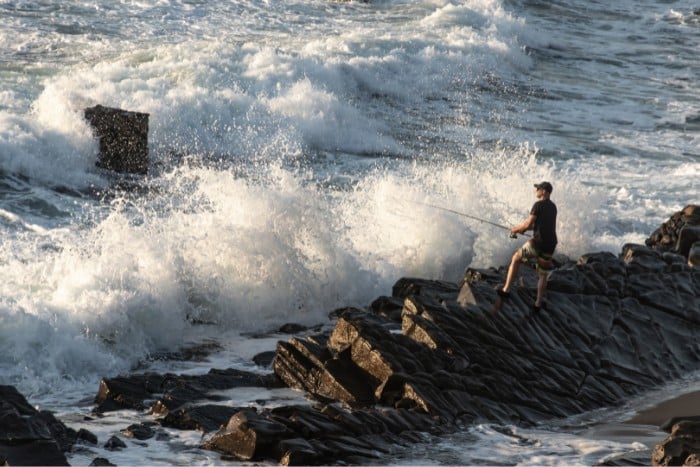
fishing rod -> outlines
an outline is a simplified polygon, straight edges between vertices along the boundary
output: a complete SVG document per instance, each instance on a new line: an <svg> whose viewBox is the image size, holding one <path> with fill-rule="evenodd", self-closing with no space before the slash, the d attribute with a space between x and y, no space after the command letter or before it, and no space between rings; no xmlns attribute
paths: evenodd
<svg viewBox="0 0 700 467"><path fill-rule="evenodd" d="M426 206L438 209L458 215L464 217L475 220L503 229L510 231L510 228L504 225L500 224L484 219L465 213L433 204L421 202L406 200L412 203ZM511 233L510 236L512 238L517 238L517 233ZM526 233L522 233L522 235L529 237L530 235Z"/></svg>

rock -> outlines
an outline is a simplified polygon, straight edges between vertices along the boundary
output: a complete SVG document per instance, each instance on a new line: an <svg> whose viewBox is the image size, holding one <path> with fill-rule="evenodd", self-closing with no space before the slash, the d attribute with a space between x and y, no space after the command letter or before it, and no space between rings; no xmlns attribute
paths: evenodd
<svg viewBox="0 0 700 467"><path fill-rule="evenodd" d="M116 436L113 436L105 443L104 448L111 451L115 451L123 449L127 447L127 446L121 439Z"/></svg>
<svg viewBox="0 0 700 467"><path fill-rule="evenodd" d="M82 441L89 444L95 445L98 443L98 439L96 435L88 430L82 428L77 431L76 440L77 442Z"/></svg>
<svg viewBox="0 0 700 467"><path fill-rule="evenodd" d="M283 424L263 417L251 410L245 410L237 413L231 417L226 427L214 436L203 446L207 449L213 449L228 454L233 455L242 460L251 460L255 458L272 457L265 451L290 434L290 430Z"/></svg>
<svg viewBox="0 0 700 467"><path fill-rule="evenodd" d="M63 452L70 450L77 438L77 433L56 419L51 412L43 411L36 411L13 386L0 385L0 463L4 465L69 465Z"/></svg>
<svg viewBox="0 0 700 467"><path fill-rule="evenodd" d="M255 355L253 358L253 362L257 365L263 367L271 367L273 359L274 359L275 353L274 351L265 351Z"/></svg>
<svg viewBox="0 0 700 467"><path fill-rule="evenodd" d="M88 465L93 466L105 467L110 466L116 466L116 464L112 464L109 460L101 457L94 458L93 461Z"/></svg>
<svg viewBox="0 0 700 467"><path fill-rule="evenodd" d="M700 266L700 242L694 242L689 250L688 261L688 266Z"/></svg>
<svg viewBox="0 0 700 467"><path fill-rule="evenodd" d="M333 355L328 348L321 345L309 338L292 338L288 343L278 342L276 355L272 363L275 374L290 387L305 390L322 400L339 400L356 407L364 406L372 403L374 399L372 385L358 367L352 363L347 353Z"/></svg>
<svg viewBox="0 0 700 467"><path fill-rule="evenodd" d="M692 422L700 424L700 416L681 416L677 417L673 417L664 422L660 427L661 430L669 433L673 432L675 426L681 421Z"/></svg>
<svg viewBox="0 0 700 467"><path fill-rule="evenodd" d="M148 114L97 105L84 110L85 117L92 127L96 136L99 140L100 155L96 166L122 173L141 174L146 174L148 170Z"/></svg>
<svg viewBox="0 0 700 467"><path fill-rule="evenodd" d="M205 432L216 431L226 424L231 417L243 408L237 407L231 407L207 404L208 405L199 405L185 404L177 409L169 412L165 418L161 420L161 425L165 427L174 428L184 430L195 430Z"/></svg>
<svg viewBox="0 0 700 467"><path fill-rule="evenodd" d="M309 328L305 326L297 323L286 323L279 328L277 332L284 334L294 334L301 333Z"/></svg>
<svg viewBox="0 0 700 467"><path fill-rule="evenodd" d="M281 453L279 464L283 465L314 465L321 454L311 444L311 443L303 438L284 439L278 444L278 448Z"/></svg>
<svg viewBox="0 0 700 467"><path fill-rule="evenodd" d="M96 406L93 411L99 413L124 409L144 410L144 400L151 397L152 394L162 391L161 386L163 379L161 375L151 373L139 375L102 379L95 400Z"/></svg>
<svg viewBox="0 0 700 467"><path fill-rule="evenodd" d="M149 439L155 436L155 432L153 428L146 424L140 423L142 424L133 424L125 429L121 430L121 432L124 436L140 440L144 440Z"/></svg>
<svg viewBox="0 0 700 467"><path fill-rule="evenodd" d="M700 225L686 225L680 229L676 249L679 254L687 258L689 257L691 247L696 243L700 243Z"/></svg>
<svg viewBox="0 0 700 467"><path fill-rule="evenodd" d="M664 440L655 446L652 452L651 461L652 465L658 466L679 465L698 465L698 459L700 459L700 421L695 420L681 420L673 424L670 435Z"/></svg>
<svg viewBox="0 0 700 467"><path fill-rule="evenodd" d="M684 209L673 214L670 219L657 228L645 242L647 246L664 251L671 251L679 254L688 259L690 249L693 243L700 240L700 205L688 205Z"/></svg>
<svg viewBox="0 0 700 467"><path fill-rule="evenodd" d="M220 452L237 460L258 461L270 458L283 465L323 465L340 458L346 463L351 463L361 458L366 463L382 454L390 453L398 446L406 443L407 439L416 442L415 429L420 428L430 431L434 426L432 421L423 415L411 414L403 410L393 411L386 419L384 413L373 409L349 411L329 404L320 408L301 406L288 406L259 412L251 409L245 409L234 415L226 426L207 440L202 447ZM395 431L398 435L391 434L389 430ZM391 423L392 429L384 421Z"/></svg>
<svg viewBox="0 0 700 467"><path fill-rule="evenodd" d="M271 388L280 386L280 381L272 375L264 376L257 374L234 369L211 369L207 375L175 375L171 374L163 375L151 373L117 377L102 380L95 401L97 405L94 410L97 414L114 410L131 409L140 411L145 409L145 401L158 395L162 396L150 407L153 414L164 415L186 403L198 400L216 400L222 398L212 394L213 392L238 387L258 386Z"/></svg>

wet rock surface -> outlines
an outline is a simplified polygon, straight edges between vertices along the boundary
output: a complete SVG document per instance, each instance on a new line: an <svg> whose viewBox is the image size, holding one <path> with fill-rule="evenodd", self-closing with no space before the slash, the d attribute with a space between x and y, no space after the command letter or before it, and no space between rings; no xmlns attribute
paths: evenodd
<svg viewBox="0 0 700 467"><path fill-rule="evenodd" d="M700 248L700 205L691 204L687 206L682 210L675 213L665 222L651 234L651 235L645 242L646 245L659 250L675 252L688 259L689 265L700 265L700 258L698 258L697 248Z"/></svg>
<svg viewBox="0 0 700 467"><path fill-rule="evenodd" d="M655 446L652 452L651 459L652 465L657 466L680 465L695 466L700 465L700 416L694 416L685 418L681 417L669 421L661 428L670 433L668 437Z"/></svg>
<svg viewBox="0 0 700 467"><path fill-rule="evenodd" d="M504 278L505 269L468 269L461 283L419 278L401 278L388 296L378 298L367 307L333 310L331 328L298 329L306 333L278 343L274 353L260 358L272 371L260 374L231 369L213 369L207 375L139 374L102 380L95 401L95 414L124 409L142 411L157 422L123 427L122 435L138 439L151 439L159 426L203 432L202 448L219 452L225 460L311 465L332 463L363 464L380 462L401 447L480 422L525 426L624 402L630 397L700 369L700 268L689 266L683 255L650 246L626 244L619 255L592 252L575 261L561 260L550 278L546 305L538 312L533 311L537 273L525 268L508 298L501 298L495 291ZM46 444L45 455L63 456L75 435L64 432L20 398L8 392L2 405L15 420L41 420L41 431L31 422L33 442ZM305 392L312 403L271 408L231 407L220 392L234 387L291 388ZM687 452L669 443L654 453L660 464ZM16 440L5 433L0 454L12 465ZM687 430L698 428L683 423L674 433L683 447L688 443ZM110 449L123 449L117 436L107 442Z"/></svg>
<svg viewBox="0 0 700 467"><path fill-rule="evenodd" d="M72 448L73 444L78 441L78 433L55 418L50 412L37 410L12 386L0 385L0 465L69 465L64 453Z"/></svg>

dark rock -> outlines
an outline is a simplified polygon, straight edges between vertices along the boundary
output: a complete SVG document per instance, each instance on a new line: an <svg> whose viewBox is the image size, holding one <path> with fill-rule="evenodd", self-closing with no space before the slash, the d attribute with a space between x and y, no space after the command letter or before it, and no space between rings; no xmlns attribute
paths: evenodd
<svg viewBox="0 0 700 467"><path fill-rule="evenodd" d="M154 360L167 360L190 361L195 361L200 362L205 361L207 357L213 353L222 349L221 344L214 342L206 341L184 347L176 351L155 353L150 356Z"/></svg>
<svg viewBox="0 0 700 467"><path fill-rule="evenodd" d="M273 358L274 360L275 352L273 351L266 351L258 354L253 357L253 361L256 365L264 367L271 367Z"/></svg>
<svg viewBox="0 0 700 467"><path fill-rule="evenodd" d="M460 287L456 284L447 281L437 280L432 280L417 278L402 278L396 282L392 289L392 296L396 298L403 299L411 295L431 297L439 299L445 296L450 297L456 297L459 292Z"/></svg>
<svg viewBox="0 0 700 467"><path fill-rule="evenodd" d="M211 449L235 456L242 460L250 460L256 458L272 457L272 453L267 450L276 445L282 439L290 436L290 431L285 425L262 416L251 410L243 410L232 416L225 428L216 434L203 446L207 449Z"/></svg>
<svg viewBox="0 0 700 467"><path fill-rule="evenodd" d="M277 332L285 334L295 334L300 333L305 331L309 328L301 324L293 323L288 323L283 325L279 328Z"/></svg>
<svg viewBox="0 0 700 467"><path fill-rule="evenodd" d="M68 465L64 452L70 450L76 439L77 433L59 421L48 411L36 411L14 387L0 385L0 459L6 465Z"/></svg>
<svg viewBox="0 0 700 467"><path fill-rule="evenodd" d="M694 420L680 420L672 426L670 435L664 440L655 446L652 452L651 461L652 465L658 466L679 465L698 465L696 460L700 459L700 421Z"/></svg>
<svg viewBox="0 0 700 467"><path fill-rule="evenodd" d="M155 436L155 430L151 426L141 423L143 424L133 424L125 429L121 430L121 433L128 438L132 438L140 440L144 440L149 439Z"/></svg>
<svg viewBox="0 0 700 467"><path fill-rule="evenodd" d="M366 375L355 365L351 361L346 352L334 356L328 348L320 345L308 338L302 339L293 338L287 343L279 342L277 346L277 353L272 363L275 374L290 387L307 391L323 400L341 400L353 406L362 406L373 402L373 387L366 379Z"/></svg>
<svg viewBox="0 0 700 467"><path fill-rule="evenodd" d="M58 448L55 442L47 440L37 440L27 443L6 444L4 443L0 444L0 462L4 465L38 465L65 466L69 465L65 456Z"/></svg>
<svg viewBox="0 0 700 467"><path fill-rule="evenodd" d="M676 251L681 255L686 258L689 256L690 250L692 245L700 240L700 225L686 225L680 229L678 237L678 242L676 247Z"/></svg>
<svg viewBox="0 0 700 467"><path fill-rule="evenodd" d="M700 240L700 205L688 205L684 209L673 214L669 219L653 232L649 238L645 241L646 245L662 251L670 251L678 254L682 256L687 260L689 256L690 249L693 243Z"/></svg>
<svg viewBox="0 0 700 467"><path fill-rule="evenodd" d="M368 310L382 317L400 324L401 321L401 314L403 307L403 299L394 297L382 296L373 301Z"/></svg>
<svg viewBox="0 0 700 467"><path fill-rule="evenodd" d="M103 467L112 466L116 466L116 464L112 464L109 460L101 457L97 457L88 465L93 466L98 466Z"/></svg>
<svg viewBox="0 0 700 467"><path fill-rule="evenodd" d="M303 438L295 438L291 439L283 439L277 446L280 461L278 462L282 465L315 465L321 456L318 450L313 447L310 442Z"/></svg>
<svg viewBox="0 0 700 467"><path fill-rule="evenodd" d="M663 257L662 253L657 250L650 249L642 245L632 244L626 244L623 247L621 256L626 265L627 274L648 273L662 273L666 268L667 264Z"/></svg>
<svg viewBox="0 0 700 467"><path fill-rule="evenodd" d="M692 244L689 251L688 260L688 266L700 266L700 241Z"/></svg>
<svg viewBox="0 0 700 467"><path fill-rule="evenodd" d="M111 451L114 451L123 449L127 447L125 443L119 438L117 436L113 436L105 443L104 448Z"/></svg>
<svg viewBox="0 0 700 467"><path fill-rule="evenodd" d="M0 401L14 408L20 416L34 415L37 411L34 407L30 405L26 399L14 386L4 385L0 385Z"/></svg>
<svg viewBox="0 0 700 467"><path fill-rule="evenodd" d="M77 440L77 432L56 419L52 412L46 411L39 411L31 420L35 425L38 421L49 430L51 436L58 444L61 451L65 452L70 450Z"/></svg>
<svg viewBox="0 0 700 467"><path fill-rule="evenodd" d="M644 467L650 465L651 449L643 449L619 455L617 455L607 458L603 461L594 465L598 466L637 466Z"/></svg>
<svg viewBox="0 0 700 467"><path fill-rule="evenodd" d="M675 425L682 421L686 421L690 422L699 423L700 425L700 416L681 416L679 417L675 417L671 418L663 423L660 427L660 429L668 433L672 432Z"/></svg>
<svg viewBox="0 0 700 467"><path fill-rule="evenodd" d="M155 393L162 391L161 384L163 380L163 376L153 373L112 378L101 380L98 392L95 398L96 407L93 412L100 413L116 410L131 409L142 411L145 407L144 400L151 397Z"/></svg>
<svg viewBox="0 0 700 467"><path fill-rule="evenodd" d="M97 445L98 439L96 435L88 430L82 428L78 430L76 437L76 442L83 441L89 444Z"/></svg>
<svg viewBox="0 0 700 467"><path fill-rule="evenodd" d="M242 410L240 407L231 407L215 405L195 405L185 404L177 409L169 412L165 418L161 420L162 426L167 427L185 430L195 430L205 432L209 432L218 430L229 421L234 414Z"/></svg>
<svg viewBox="0 0 700 467"><path fill-rule="evenodd" d="M148 170L148 114L101 106L101 105L85 109L84 114L86 119L92 127L96 136L99 140L100 155L96 166L118 172L136 174L146 174Z"/></svg>
<svg viewBox="0 0 700 467"><path fill-rule="evenodd" d="M282 383L273 375L261 375L234 369L211 369L206 375L177 375L171 374L163 375L151 373L104 379L100 382L100 387L94 402L98 403L93 411L100 413L114 410L131 409L140 411L146 409L146 400L161 396L151 407L153 414L164 415L184 404L198 400L218 400L223 397L212 394L213 392L238 387L278 387Z"/></svg>

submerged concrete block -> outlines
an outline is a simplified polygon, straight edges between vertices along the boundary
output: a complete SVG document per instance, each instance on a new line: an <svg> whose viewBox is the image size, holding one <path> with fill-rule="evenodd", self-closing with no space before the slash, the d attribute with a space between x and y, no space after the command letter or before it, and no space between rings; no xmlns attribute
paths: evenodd
<svg viewBox="0 0 700 467"><path fill-rule="evenodd" d="M99 140L100 153L96 166L122 173L146 174L148 170L148 122L149 114L96 105L90 108L85 109L84 114L86 119L94 130L95 135Z"/></svg>

